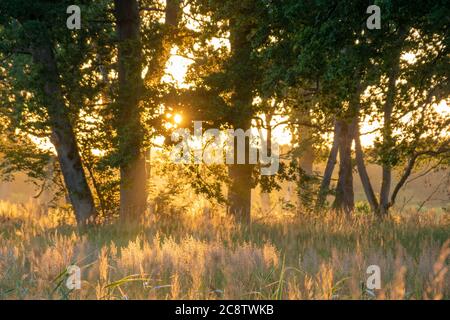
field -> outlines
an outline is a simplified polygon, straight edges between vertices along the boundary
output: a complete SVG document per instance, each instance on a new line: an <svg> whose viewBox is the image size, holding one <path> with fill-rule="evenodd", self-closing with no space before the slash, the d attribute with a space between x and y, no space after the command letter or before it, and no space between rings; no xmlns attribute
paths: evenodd
<svg viewBox="0 0 450 320"><path fill-rule="evenodd" d="M125 231L111 223L79 233L70 212L62 209L51 209L47 214L31 201L23 206L0 201L0 299L450 299L450 286L448 264L450 253L450 221L448 213L432 209L418 213L411 211L396 213L384 221L378 221L360 211L351 219L328 213L319 213L312 215L296 215L280 212L266 216L255 216L251 228L245 230L235 225L219 209L209 214L189 208L177 213L152 215L143 223ZM81 268L81 290L70 290L66 287L67 267L73 264ZM381 272L381 290L366 289L367 269L369 265L379 265Z"/></svg>

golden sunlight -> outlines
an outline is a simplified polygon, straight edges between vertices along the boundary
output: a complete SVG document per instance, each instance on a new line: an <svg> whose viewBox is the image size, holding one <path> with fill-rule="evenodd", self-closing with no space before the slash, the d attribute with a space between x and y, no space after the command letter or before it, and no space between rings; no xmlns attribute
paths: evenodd
<svg viewBox="0 0 450 320"><path fill-rule="evenodd" d="M182 121L182 116L179 114L175 114L173 118L173 119L175 123L176 124L180 124Z"/></svg>

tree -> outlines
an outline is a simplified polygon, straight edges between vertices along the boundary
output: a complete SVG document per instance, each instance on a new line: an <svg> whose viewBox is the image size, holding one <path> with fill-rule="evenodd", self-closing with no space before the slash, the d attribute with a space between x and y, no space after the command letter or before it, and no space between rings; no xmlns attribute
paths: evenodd
<svg viewBox="0 0 450 320"><path fill-rule="evenodd" d="M449 97L448 69L448 45L447 24L440 19L440 8L433 3L420 3L420 10L416 10L419 3L397 4L386 0L381 8L387 11L384 15L385 29L370 36L371 45L377 51L372 68L376 68L377 80L371 83L371 96L360 98L366 104L361 110L367 112L371 104L380 106L378 112L383 123L380 136L375 142L375 162L382 166L382 178L379 201L376 197L364 165L364 158L359 135L359 128L355 127L355 146L357 166L366 195L372 210L380 216L385 216L394 204L399 191L404 185L411 174L418 158L437 158L449 154L447 137L442 133L448 125L447 121L435 111L434 105ZM400 170L400 178L392 190L392 173L395 168ZM413 60L405 61L404 54L413 55ZM403 122L405 118L409 118L408 123ZM356 109L360 109L358 100Z"/></svg>
<svg viewBox="0 0 450 320"><path fill-rule="evenodd" d="M82 226L94 220L96 212L92 194L85 175L74 130L75 109L70 109L73 95L67 90L73 80L80 80L83 76L82 66L89 54L83 55L86 43L97 30L86 28L85 32L73 33L67 29L65 21L66 16L61 14L70 4L66 1L60 1L56 4L45 1L25 1L2 1L0 6L2 41L1 51L4 57L2 70L9 83L13 84L6 93L6 107L12 112L7 115L15 117L11 123L23 133L35 133L39 136L48 136L55 148L64 180L78 224ZM77 97L87 97L91 95L78 83L78 88L71 88L81 94ZM78 52L70 52L69 47L76 47ZM67 73L72 73L72 79L66 77ZM29 128L23 123L32 124ZM68 65L69 60L72 65Z"/></svg>
<svg viewBox="0 0 450 320"><path fill-rule="evenodd" d="M317 208L322 206L330 188L331 176L339 153L339 175L336 192L336 196L333 207L338 211L352 212L354 203L353 194L351 145L353 140L354 112L349 106L349 100L354 98L354 91L361 73L358 52L362 50L355 43L360 35L366 7L364 1L355 1L351 3L325 2L307 2L285 1L274 4L270 11L272 33L266 49L266 59L275 61L265 74L272 85L285 88L284 91L296 90L302 93L296 95L298 101L294 103L290 113L290 124L294 126L298 125L298 109L315 121L302 121L301 125L310 129L300 131L302 135L299 140L308 141L307 136L319 135L331 131L334 124L334 140L329 153L327 164L317 198ZM288 102L290 97L285 95L283 101Z"/></svg>
<svg viewBox="0 0 450 320"><path fill-rule="evenodd" d="M145 160L142 149L144 136L143 127L141 121L141 107L140 102L142 98L142 48L140 36L140 25L139 6L137 1L114 0L115 9L116 27L118 39L118 89L117 100L114 105L115 128L117 129L119 159L120 167L120 214L124 219L132 221L141 216L145 210L147 197L146 186Z"/></svg>
<svg viewBox="0 0 450 320"><path fill-rule="evenodd" d="M316 122L324 118L329 120L321 123L334 123L334 135L317 200L317 207L322 206L329 189L334 166L339 156L339 172L333 207L338 211L351 212L354 206L352 173L353 167L351 146L362 120L371 115L384 124L376 147L378 155L376 162L382 165L383 176L379 204L376 198L364 165L362 147L358 136L355 141L356 162L370 205L374 211L384 214L393 202L392 196L399 191L390 193L392 169L408 159L413 159L415 154L410 148L421 145L422 135L430 129L440 138L435 141L437 148L424 154L433 154L445 152L445 140L440 132L444 123L441 119L433 121L423 119L425 115L437 114L428 111L419 116L428 126L415 133L414 143L404 141L409 154L399 152L398 138L394 132L401 129L406 136L414 136L394 118L398 110L403 115L417 113L415 109L421 105L432 109L432 105L447 95L447 67L445 67L448 38L444 36L447 25L437 4L399 3L380 1L384 26L381 30L367 30L365 24L367 3L361 0L343 4L336 2L320 3L286 1L274 4L270 11L272 19L269 26L273 30L266 51L269 68L266 74L271 84L291 88L300 87L304 92L311 93L311 83L316 83L311 104L302 100L303 108L309 108ZM412 65L403 71L402 55L410 48L419 47L428 55L419 54L424 63ZM369 102L361 103L368 88L374 87L387 92L381 101L377 100L379 95L374 94L368 100L383 107L374 111ZM326 132L329 126L324 126L319 132ZM410 99L413 95L417 99L414 104ZM295 124L295 118L291 115L291 123ZM270 58L278 63L269 64ZM430 101L423 101L427 95ZM402 85L397 82L407 80ZM403 78L402 73L410 75ZM416 72L412 70L421 66ZM434 93L429 97L428 92Z"/></svg>
<svg viewBox="0 0 450 320"><path fill-rule="evenodd" d="M113 127L117 132L117 145L118 153L114 155L120 167L120 214L125 220L136 221L145 212L147 197L147 181L145 151L147 144L144 140L154 134L158 127L153 124L162 122L155 116L158 101L162 101L155 92L164 73L165 65L170 55L170 50L177 37L176 32L181 16L180 0L167 0L165 7L153 6L153 2L145 2L116 0L114 13L116 21L116 30L118 37L118 89L112 111L114 120ZM165 20L163 24L155 21L160 13L164 14ZM145 118L153 119L150 127L146 125ZM154 104L147 106L143 99L147 99ZM142 76L145 68L145 77Z"/></svg>
<svg viewBox="0 0 450 320"><path fill-rule="evenodd" d="M197 45L202 49L196 49L192 47L188 51L194 52L194 62L188 75L195 73L198 77L195 81L196 88L192 90L189 95L192 99L190 117L199 117L195 120L207 120L212 125L217 127L224 126L245 131L249 130L256 115L256 108L253 101L257 94L257 73L260 67L254 54L255 50L252 41L253 31L255 27L255 20L260 19L264 11L264 5L256 1L197 1L192 3L190 9L193 17L202 22L200 26L202 34ZM251 209L251 191L255 184L254 173L255 165L250 163L249 158L250 139L245 137L245 163L237 164L237 148L234 148L234 164L228 164L228 212L239 221L246 224L250 223ZM212 38L221 39L227 39L229 44L216 49L211 42ZM202 21L200 17L208 17L210 21L206 20ZM215 59L210 55L215 54Z"/></svg>

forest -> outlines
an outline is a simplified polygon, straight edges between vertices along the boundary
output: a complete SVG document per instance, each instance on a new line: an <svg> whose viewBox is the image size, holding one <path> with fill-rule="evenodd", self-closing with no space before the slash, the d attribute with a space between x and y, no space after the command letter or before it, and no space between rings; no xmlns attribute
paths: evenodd
<svg viewBox="0 0 450 320"><path fill-rule="evenodd" d="M76 0L0 0L0 299L193 299L306 300L450 299L450 219L450 4L443 0Z"/></svg>

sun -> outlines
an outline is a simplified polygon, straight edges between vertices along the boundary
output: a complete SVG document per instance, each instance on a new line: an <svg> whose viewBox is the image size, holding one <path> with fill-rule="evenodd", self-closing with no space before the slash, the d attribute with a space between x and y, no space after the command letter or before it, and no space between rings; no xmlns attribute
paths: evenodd
<svg viewBox="0 0 450 320"><path fill-rule="evenodd" d="M179 114L175 114L173 118L174 123L176 124L180 124L182 121L182 116Z"/></svg>

